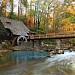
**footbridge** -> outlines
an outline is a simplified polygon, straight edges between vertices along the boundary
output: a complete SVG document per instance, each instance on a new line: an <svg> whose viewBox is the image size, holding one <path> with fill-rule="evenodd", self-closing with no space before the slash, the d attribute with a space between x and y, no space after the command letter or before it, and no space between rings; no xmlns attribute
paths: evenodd
<svg viewBox="0 0 75 75"><path fill-rule="evenodd" d="M37 44L36 43L35 41L38 41L40 47L41 43L40 45L40 40L52 39L56 39L55 40L57 44L56 49L60 49L61 46L60 45L62 41L61 40L61 39L74 38L75 38L75 32L62 32L58 33L53 33L43 34L39 34L29 35L28 39L31 40L33 47Z"/></svg>
<svg viewBox="0 0 75 75"><path fill-rule="evenodd" d="M29 38L28 39L32 40L36 40L49 39L57 39L70 38L75 38L75 32L62 32L58 33L51 33L45 34L41 34L29 35Z"/></svg>

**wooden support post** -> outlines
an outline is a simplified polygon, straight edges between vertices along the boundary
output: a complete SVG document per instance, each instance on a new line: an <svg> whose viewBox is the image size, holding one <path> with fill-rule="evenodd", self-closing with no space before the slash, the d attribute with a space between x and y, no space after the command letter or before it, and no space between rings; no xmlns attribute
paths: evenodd
<svg viewBox="0 0 75 75"><path fill-rule="evenodd" d="M34 47L34 40L31 40L32 46L33 49Z"/></svg>
<svg viewBox="0 0 75 75"><path fill-rule="evenodd" d="M41 45L41 41L39 40L38 39L39 43L39 48Z"/></svg>
<svg viewBox="0 0 75 75"><path fill-rule="evenodd" d="M61 47L60 46L61 42L60 39L56 39L56 43L57 43L56 49L60 49Z"/></svg>

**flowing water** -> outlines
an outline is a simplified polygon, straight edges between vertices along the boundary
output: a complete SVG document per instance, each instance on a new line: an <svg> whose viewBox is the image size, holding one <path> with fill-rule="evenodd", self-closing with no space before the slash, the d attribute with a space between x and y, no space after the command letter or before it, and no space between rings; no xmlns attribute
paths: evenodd
<svg viewBox="0 0 75 75"><path fill-rule="evenodd" d="M65 53L63 54L58 54L51 57L53 58L48 58L44 57L48 54L45 52L28 52L30 53L26 52L13 52L11 55L11 60L15 61L16 63L6 66L0 67L0 75L75 75L75 52L73 51L74 52L65 51Z"/></svg>

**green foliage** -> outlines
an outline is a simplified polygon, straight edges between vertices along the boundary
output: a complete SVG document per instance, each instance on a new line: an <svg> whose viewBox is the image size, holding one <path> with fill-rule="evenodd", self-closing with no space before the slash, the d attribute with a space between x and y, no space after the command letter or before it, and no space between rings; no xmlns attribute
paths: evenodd
<svg viewBox="0 0 75 75"><path fill-rule="evenodd" d="M29 29L34 32L35 32L39 29L36 27L30 27Z"/></svg>
<svg viewBox="0 0 75 75"><path fill-rule="evenodd" d="M69 6L74 0L64 0L63 6L64 5Z"/></svg>
<svg viewBox="0 0 75 75"><path fill-rule="evenodd" d="M8 18L16 20L15 19L19 20L18 19L18 16L15 15L13 11L14 7L13 0L10 0L11 7L11 11L8 16Z"/></svg>
<svg viewBox="0 0 75 75"><path fill-rule="evenodd" d="M37 33L38 34L45 34L46 32L47 31L41 28L37 29L39 28L35 26L32 28L30 27L29 29L32 31Z"/></svg>
<svg viewBox="0 0 75 75"><path fill-rule="evenodd" d="M46 40L41 41L45 44L56 45L56 43L53 39L53 41Z"/></svg>
<svg viewBox="0 0 75 75"><path fill-rule="evenodd" d="M0 11L0 16L3 16L2 9Z"/></svg>
<svg viewBox="0 0 75 75"><path fill-rule="evenodd" d="M0 36L2 39L6 37L6 30L3 25L0 19Z"/></svg>
<svg viewBox="0 0 75 75"><path fill-rule="evenodd" d="M21 16L20 17L15 15L13 12L9 12L11 13L7 16L7 18L15 20L20 20L24 22L23 20L25 18Z"/></svg>
<svg viewBox="0 0 75 75"><path fill-rule="evenodd" d="M27 0L23 0L23 3L26 8L27 6Z"/></svg>
<svg viewBox="0 0 75 75"><path fill-rule="evenodd" d="M45 34L47 32L44 30L40 29L39 28L36 32L40 34Z"/></svg>
<svg viewBox="0 0 75 75"><path fill-rule="evenodd" d="M32 10L28 11L29 15L29 17L33 17L35 13L35 11L31 9Z"/></svg>
<svg viewBox="0 0 75 75"><path fill-rule="evenodd" d="M13 19L14 17L14 13L11 11L8 17L8 18Z"/></svg>
<svg viewBox="0 0 75 75"><path fill-rule="evenodd" d="M67 12L64 12L62 15L63 19L71 17L71 14Z"/></svg>
<svg viewBox="0 0 75 75"><path fill-rule="evenodd" d="M71 16L70 18L70 22L73 23L75 23L75 16Z"/></svg>
<svg viewBox="0 0 75 75"><path fill-rule="evenodd" d="M72 38L70 42L74 45L72 46L75 46L75 38L73 38L73 40Z"/></svg>
<svg viewBox="0 0 75 75"><path fill-rule="evenodd" d="M9 19L13 19L16 20L14 19L18 20L18 16L17 16L11 11L9 15L8 16Z"/></svg>

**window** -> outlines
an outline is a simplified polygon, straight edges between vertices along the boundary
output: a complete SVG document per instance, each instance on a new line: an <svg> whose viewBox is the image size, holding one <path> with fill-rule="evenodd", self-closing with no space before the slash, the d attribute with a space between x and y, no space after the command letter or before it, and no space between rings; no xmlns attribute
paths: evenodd
<svg viewBox="0 0 75 75"><path fill-rule="evenodd" d="M11 25L11 22L6 22L6 24Z"/></svg>

